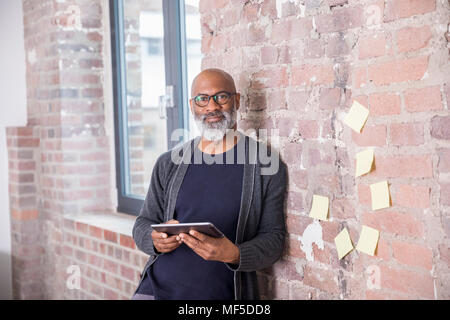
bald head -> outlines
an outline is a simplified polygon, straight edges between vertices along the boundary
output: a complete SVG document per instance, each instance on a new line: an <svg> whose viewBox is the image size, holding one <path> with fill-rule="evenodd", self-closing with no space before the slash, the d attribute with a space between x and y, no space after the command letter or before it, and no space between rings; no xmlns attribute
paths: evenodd
<svg viewBox="0 0 450 320"><path fill-rule="evenodd" d="M195 77L192 83L191 92L191 97L194 97L200 94L213 94L219 91L227 91L231 93L237 92L234 81L231 75L221 69L211 68L202 71Z"/></svg>

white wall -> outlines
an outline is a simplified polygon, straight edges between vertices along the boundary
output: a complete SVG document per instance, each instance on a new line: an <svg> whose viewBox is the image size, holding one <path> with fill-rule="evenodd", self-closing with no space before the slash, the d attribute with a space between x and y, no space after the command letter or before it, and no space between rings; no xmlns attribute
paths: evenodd
<svg viewBox="0 0 450 320"><path fill-rule="evenodd" d="M8 165L6 141L5 127L12 126L25 126L27 113L26 110L26 71L24 42L22 1L16 0L0 0L0 37L1 41L0 54L0 167L0 299L12 299L11 258L11 244L10 221L8 186Z"/></svg>

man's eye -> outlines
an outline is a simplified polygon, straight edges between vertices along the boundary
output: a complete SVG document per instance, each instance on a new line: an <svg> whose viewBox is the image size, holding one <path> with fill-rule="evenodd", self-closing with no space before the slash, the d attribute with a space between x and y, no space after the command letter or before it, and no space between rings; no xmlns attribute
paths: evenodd
<svg viewBox="0 0 450 320"><path fill-rule="evenodd" d="M227 94L219 94L218 96L217 94L217 99L220 100L225 100L229 97L228 96Z"/></svg>
<svg viewBox="0 0 450 320"><path fill-rule="evenodd" d="M206 96L198 96L196 99L196 101L207 101L208 99L208 97Z"/></svg>

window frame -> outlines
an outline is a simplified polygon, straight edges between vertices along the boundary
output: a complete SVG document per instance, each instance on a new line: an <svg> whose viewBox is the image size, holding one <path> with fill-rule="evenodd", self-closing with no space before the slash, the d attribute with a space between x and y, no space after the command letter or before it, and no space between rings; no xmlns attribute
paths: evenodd
<svg viewBox="0 0 450 320"><path fill-rule="evenodd" d="M126 93L127 89L124 33L124 15L123 0L109 0L111 43L112 74L113 88L114 118L116 175L117 203L118 201L117 211L137 216L141 210L145 197L126 193L126 186L129 182L128 147L127 102ZM161 0L163 7L165 76L166 86L173 85L174 107L166 108L167 120L167 142L168 150L187 139L186 133L189 129L189 113L187 85L187 66L184 0L174 1ZM185 134L177 141L171 141L171 133L177 128L184 128Z"/></svg>

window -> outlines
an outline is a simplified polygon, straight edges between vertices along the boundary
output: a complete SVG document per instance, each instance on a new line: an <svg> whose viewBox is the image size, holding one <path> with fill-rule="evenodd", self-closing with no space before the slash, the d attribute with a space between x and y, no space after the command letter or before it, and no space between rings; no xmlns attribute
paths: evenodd
<svg viewBox="0 0 450 320"><path fill-rule="evenodd" d="M118 194L118 211L138 215L146 194L154 165L159 155L178 144L194 137L198 134L188 103L191 83L194 76L201 70L201 42L200 19L198 8L198 0L171 1L157 0L110 0L114 106L117 186ZM184 129L184 135L173 135L176 129Z"/></svg>

